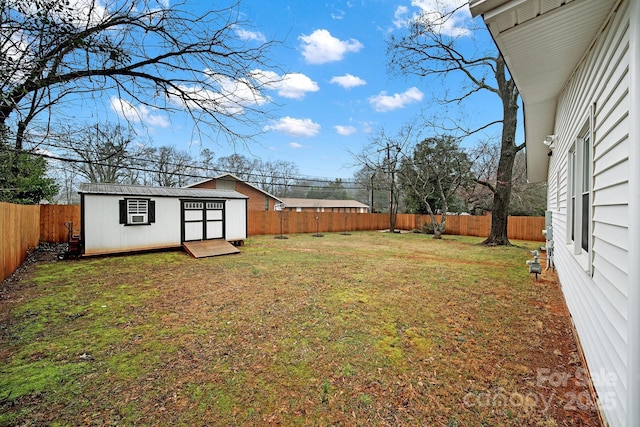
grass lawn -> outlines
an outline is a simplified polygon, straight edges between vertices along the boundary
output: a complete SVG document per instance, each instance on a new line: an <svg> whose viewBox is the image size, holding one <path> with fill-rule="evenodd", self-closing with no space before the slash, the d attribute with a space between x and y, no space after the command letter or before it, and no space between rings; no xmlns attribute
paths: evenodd
<svg viewBox="0 0 640 427"><path fill-rule="evenodd" d="M297 234L284 241L269 236L251 237L238 255L194 259L180 251L76 260L39 262L25 266L16 279L5 281L0 287L0 425L337 425L512 426L598 425L566 310L554 275L548 271L537 281L527 272L526 259L538 243L518 242L511 248L477 246L480 239L455 236L436 241L425 235L364 232L350 235L326 234L321 238Z"/></svg>

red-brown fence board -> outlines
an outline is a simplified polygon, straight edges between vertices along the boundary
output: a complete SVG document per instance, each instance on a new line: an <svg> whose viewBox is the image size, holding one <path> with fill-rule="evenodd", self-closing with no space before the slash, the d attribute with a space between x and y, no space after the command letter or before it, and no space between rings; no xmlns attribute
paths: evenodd
<svg viewBox="0 0 640 427"><path fill-rule="evenodd" d="M40 205L40 216L41 220L40 227L40 240L44 242L55 243L62 243L67 242L68 236L68 230L64 225L65 222L73 222L73 234L80 235L80 205Z"/></svg>
<svg viewBox="0 0 640 427"><path fill-rule="evenodd" d="M14 272L22 263L26 259L28 251L37 247L39 239L40 215L40 211L39 206L25 205L17 205L8 203L0 202L0 241L0 280L3 280Z"/></svg>

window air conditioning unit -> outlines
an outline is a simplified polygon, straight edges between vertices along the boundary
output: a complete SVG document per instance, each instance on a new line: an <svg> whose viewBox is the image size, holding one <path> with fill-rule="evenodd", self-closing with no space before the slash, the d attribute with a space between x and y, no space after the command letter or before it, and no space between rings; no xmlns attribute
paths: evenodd
<svg viewBox="0 0 640 427"><path fill-rule="evenodd" d="M129 223L133 224L146 223L146 215L142 214L130 214L129 217Z"/></svg>

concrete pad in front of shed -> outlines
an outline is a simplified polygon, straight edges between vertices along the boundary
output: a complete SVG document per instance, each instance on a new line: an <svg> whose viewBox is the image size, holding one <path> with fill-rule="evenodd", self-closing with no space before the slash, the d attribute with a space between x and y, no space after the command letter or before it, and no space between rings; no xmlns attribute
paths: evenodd
<svg viewBox="0 0 640 427"><path fill-rule="evenodd" d="M230 243L222 239L216 239L214 240L208 240L184 242L183 246L188 253L194 257L197 258L207 257L223 255L239 253L241 251Z"/></svg>

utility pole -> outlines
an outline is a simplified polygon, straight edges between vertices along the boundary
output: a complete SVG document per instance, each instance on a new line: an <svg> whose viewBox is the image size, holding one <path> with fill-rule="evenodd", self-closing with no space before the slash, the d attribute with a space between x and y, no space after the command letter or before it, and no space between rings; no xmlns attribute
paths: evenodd
<svg viewBox="0 0 640 427"><path fill-rule="evenodd" d="M372 171L371 180L371 198L370 213L374 213L374 186L375 170Z"/></svg>
<svg viewBox="0 0 640 427"><path fill-rule="evenodd" d="M390 178L389 181L389 209L390 229L390 233L394 233L395 224L393 212L393 192L394 176L390 160L390 149L391 147L388 141L386 145L387 158L387 162L388 174Z"/></svg>
<svg viewBox="0 0 640 427"><path fill-rule="evenodd" d="M396 159L391 167L391 148L396 148L394 149L399 150L399 146L395 144L391 145L388 141L385 148L387 153L387 164L389 179L389 200L390 230L391 234L395 232L395 220L396 218L394 210L394 192L395 176L395 172L397 157L397 152L395 153Z"/></svg>
<svg viewBox="0 0 640 427"><path fill-rule="evenodd" d="M385 146L377 151L378 153L386 150L386 158L385 163L386 169L381 170L387 173L388 177L388 196L389 228L391 233L395 233L395 221L396 217L394 213L394 202L394 188L397 157L400 150L400 146L396 144L391 144L388 140ZM391 150L392 148L396 150L394 156L393 167L391 161ZM373 175L372 177L372 206L373 204Z"/></svg>

